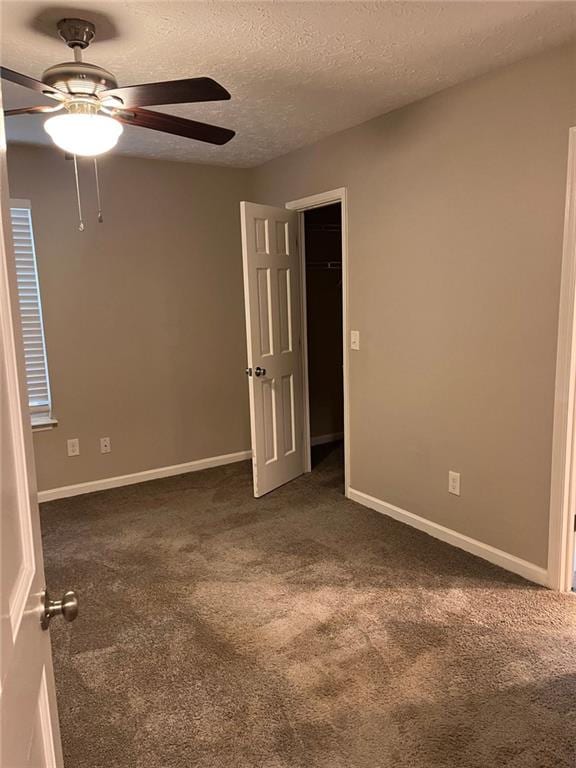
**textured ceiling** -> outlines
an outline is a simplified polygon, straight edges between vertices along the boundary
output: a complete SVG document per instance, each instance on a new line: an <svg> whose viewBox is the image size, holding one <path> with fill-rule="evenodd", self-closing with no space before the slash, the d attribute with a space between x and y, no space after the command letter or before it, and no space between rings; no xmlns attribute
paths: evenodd
<svg viewBox="0 0 576 768"><path fill-rule="evenodd" d="M2 64L38 78L47 66L70 58L68 49L53 32L56 21L64 15L80 15L97 22L97 38L84 57L114 72L122 85L208 74L223 84L233 94L230 102L159 108L160 110L233 128L238 135L225 147L215 147L134 127L126 128L116 152L140 156L241 166L253 166L452 85L566 41L576 30L576 3L568 2L333 2L143 2L128 0L53 4L4 0L2 7ZM9 140L50 143L42 129L42 117L8 118ZM6 108L42 102L33 93L8 83L3 89Z"/></svg>

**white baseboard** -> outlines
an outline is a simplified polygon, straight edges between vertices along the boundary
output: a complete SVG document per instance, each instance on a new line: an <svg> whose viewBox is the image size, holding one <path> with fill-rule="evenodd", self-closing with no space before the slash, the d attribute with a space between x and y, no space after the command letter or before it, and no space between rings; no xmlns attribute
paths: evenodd
<svg viewBox="0 0 576 768"><path fill-rule="evenodd" d="M38 494L38 503L124 486L141 483L146 481L173 476L215 467L250 459L252 455L251 449L214 457L210 457L176 465L147 470L131 474L113 477L41 491Z"/></svg>
<svg viewBox="0 0 576 768"><path fill-rule="evenodd" d="M445 527L359 491L350 488L348 496L352 500L367 507L424 532L438 539L479 557L540 585L549 586L548 570L484 543Z"/></svg>
<svg viewBox="0 0 576 768"><path fill-rule="evenodd" d="M311 437L310 442L311 446L315 446L319 445L326 444L343 440L344 436L344 432L340 432L336 433L331 433L313 437Z"/></svg>

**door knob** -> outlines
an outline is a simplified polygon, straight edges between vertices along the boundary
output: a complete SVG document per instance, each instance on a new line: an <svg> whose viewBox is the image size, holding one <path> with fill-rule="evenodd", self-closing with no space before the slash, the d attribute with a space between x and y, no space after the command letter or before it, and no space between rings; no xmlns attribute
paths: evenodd
<svg viewBox="0 0 576 768"><path fill-rule="evenodd" d="M65 592L61 600L51 600L47 590L44 590L42 595L43 611L41 617L41 625L43 630L48 630L51 619L56 616L61 615L65 621L70 622L75 620L78 614L79 608L79 601L75 591L69 591Z"/></svg>
<svg viewBox="0 0 576 768"><path fill-rule="evenodd" d="M254 369L254 373L256 377L265 376L266 374L266 369L259 366L258 366Z"/></svg>

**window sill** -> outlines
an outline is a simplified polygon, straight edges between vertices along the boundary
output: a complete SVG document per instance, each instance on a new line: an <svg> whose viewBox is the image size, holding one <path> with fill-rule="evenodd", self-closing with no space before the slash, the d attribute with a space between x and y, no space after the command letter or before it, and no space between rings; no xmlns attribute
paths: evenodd
<svg viewBox="0 0 576 768"><path fill-rule="evenodd" d="M49 430L55 428L58 424L58 420L52 417L46 416L36 416L38 417L31 416L31 424L33 432Z"/></svg>

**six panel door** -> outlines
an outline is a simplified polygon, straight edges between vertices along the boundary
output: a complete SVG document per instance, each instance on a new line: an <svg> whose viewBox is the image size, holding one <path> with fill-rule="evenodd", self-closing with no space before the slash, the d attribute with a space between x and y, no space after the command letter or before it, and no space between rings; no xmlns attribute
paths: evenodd
<svg viewBox="0 0 576 768"><path fill-rule="evenodd" d="M302 437L303 415L300 266L296 240L297 213L280 208L242 202L241 210L246 323L254 483L254 495L258 497L302 474L304 470Z"/></svg>

